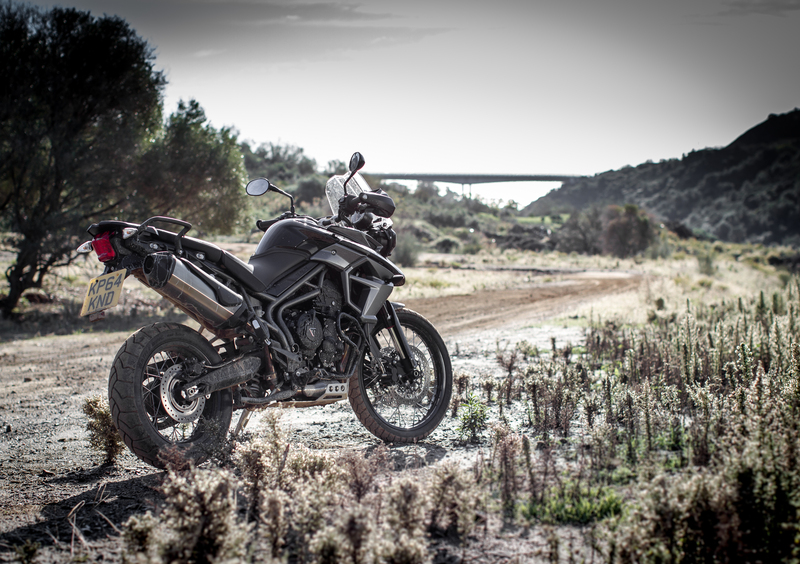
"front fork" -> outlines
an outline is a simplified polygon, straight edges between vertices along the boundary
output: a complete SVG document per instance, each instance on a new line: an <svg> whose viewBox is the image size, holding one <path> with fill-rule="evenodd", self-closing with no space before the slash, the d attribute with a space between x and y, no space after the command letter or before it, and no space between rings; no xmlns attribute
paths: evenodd
<svg viewBox="0 0 800 564"><path fill-rule="evenodd" d="M395 349L400 356L400 365L402 369L402 373L408 378L413 378L415 368L412 353L401 325L397 313L396 308L402 308L402 304L396 304L386 301L379 314L382 317L383 323L392 338ZM370 330L370 345L373 358L381 359L380 350Z"/></svg>

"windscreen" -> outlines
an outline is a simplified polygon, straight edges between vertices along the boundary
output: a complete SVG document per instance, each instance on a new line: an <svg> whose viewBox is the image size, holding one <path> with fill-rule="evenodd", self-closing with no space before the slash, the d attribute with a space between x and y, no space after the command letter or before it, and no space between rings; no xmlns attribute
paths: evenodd
<svg viewBox="0 0 800 564"><path fill-rule="evenodd" d="M334 216L338 215L338 202L341 197L345 195L344 185L347 175L338 175L330 178L326 185L326 195L331 209ZM372 191L365 179L357 172L347 184L347 190L348 194L358 195L363 192L370 192Z"/></svg>

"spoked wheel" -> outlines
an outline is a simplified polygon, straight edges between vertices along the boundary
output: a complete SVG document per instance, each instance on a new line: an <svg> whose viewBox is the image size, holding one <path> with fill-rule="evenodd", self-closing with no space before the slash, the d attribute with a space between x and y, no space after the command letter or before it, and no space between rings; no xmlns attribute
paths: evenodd
<svg viewBox="0 0 800 564"><path fill-rule="evenodd" d="M400 362L400 354L390 329L379 326L376 335L377 345L381 348L380 369L367 350L358 370L351 380L349 396L350 402L358 418L370 432L387 442L415 442L429 435L439 424L447 411L452 391L452 370L449 356L443 341L433 325L418 313L408 310L398 310L397 314L403 331L410 347L414 369L413 374L403 374Z"/></svg>
<svg viewBox="0 0 800 564"><path fill-rule="evenodd" d="M177 324L158 323L141 329L127 339L115 357L109 380L109 401L113 420L126 444L140 459L156 467L163 467L164 463L159 454L172 447L179 449L180 456L198 465L208 458L214 443L224 437L230 423L232 411L232 398L230 390L223 390L187 401L179 391L186 380L185 372L187 363L202 362L209 364L219 364L221 358L208 341L188 327Z"/></svg>

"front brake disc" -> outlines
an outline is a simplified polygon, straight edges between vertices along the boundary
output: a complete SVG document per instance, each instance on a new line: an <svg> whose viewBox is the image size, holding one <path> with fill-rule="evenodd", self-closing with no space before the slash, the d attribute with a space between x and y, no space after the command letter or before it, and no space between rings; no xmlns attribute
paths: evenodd
<svg viewBox="0 0 800 564"><path fill-rule="evenodd" d="M427 360L421 351L415 347L410 346L414 366L415 366L413 379L406 383L400 383L393 388L397 402L402 405L416 405L425 404L428 397L428 392L431 380L431 371Z"/></svg>

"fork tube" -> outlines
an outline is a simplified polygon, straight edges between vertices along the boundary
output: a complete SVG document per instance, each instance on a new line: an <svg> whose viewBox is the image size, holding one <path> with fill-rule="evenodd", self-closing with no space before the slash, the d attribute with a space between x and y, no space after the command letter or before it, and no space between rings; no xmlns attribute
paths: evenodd
<svg viewBox="0 0 800 564"><path fill-rule="evenodd" d="M384 314L387 318L386 321L387 327L394 343L396 350L400 353L401 359L401 365L404 371L408 375L413 375L414 367L410 347L404 333L395 309L391 303L387 301L384 305Z"/></svg>

